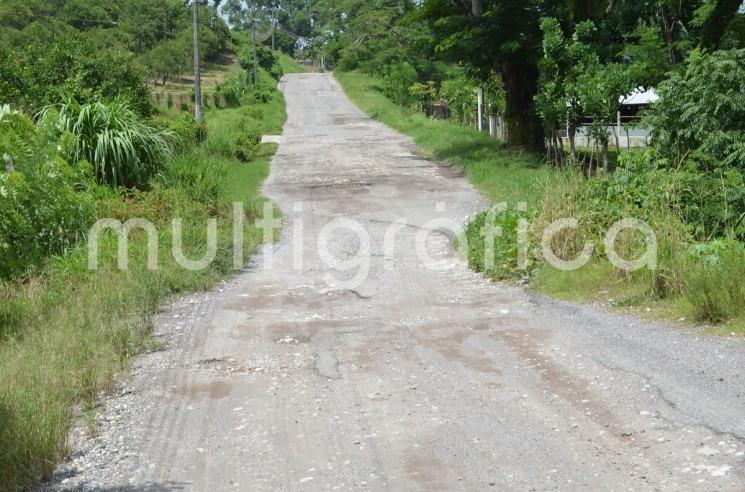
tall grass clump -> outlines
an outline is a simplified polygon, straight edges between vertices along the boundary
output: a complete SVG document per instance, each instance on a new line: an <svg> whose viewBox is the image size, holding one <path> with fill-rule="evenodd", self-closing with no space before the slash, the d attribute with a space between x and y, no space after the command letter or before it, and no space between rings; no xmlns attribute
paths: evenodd
<svg viewBox="0 0 745 492"><path fill-rule="evenodd" d="M587 240L598 246L590 265L575 272L561 272L542 264L537 280L539 285L560 285L570 277L570 289L583 282L593 292L615 292L633 303L643 300L647 302L662 301L678 303L678 313L700 321L718 323L735 319L745 314L745 290L738 279L745 273L745 253L732 211L738 209L740 196L736 191L742 178L731 173L716 179L712 176L682 168L669 170L667 162L651 149L642 153L622 155L616 173L588 179L580 172L566 171L545 193L536 219L534 241L540 241L539 233L554 220L564 217L576 217L580 223L578 229L563 229L554 239L553 248L559 257L574 258ZM653 229L657 243L657 268L628 272L612 267L603 250L603 235L616 221L626 217L642 219ZM636 258L644 252L645 247L638 234L621 234L616 244L616 250L623 258Z"/></svg>
<svg viewBox="0 0 745 492"><path fill-rule="evenodd" d="M169 126L170 133L169 138L172 147L176 153L185 152L204 142L207 137L206 123L197 124L195 117L189 113L185 112L180 114L176 120Z"/></svg>
<svg viewBox="0 0 745 492"><path fill-rule="evenodd" d="M161 175L161 182L168 188L182 189L190 196L198 201L214 208L218 206L219 193L227 176L227 164L221 159L210 156L205 156L199 152L193 150L177 157L164 171Z"/></svg>
<svg viewBox="0 0 745 492"><path fill-rule="evenodd" d="M719 240L703 245L697 245L693 251L694 261L687 279L685 291L685 296L693 308L693 315L696 320L717 323L737 318L745 314L745 284L742 279L745 278L745 248L741 242L729 240Z"/></svg>
<svg viewBox="0 0 745 492"><path fill-rule="evenodd" d="M126 101L80 103L71 97L64 102L55 106L46 107L42 114L42 120L54 121L63 135L63 152L70 162L88 161L93 165L95 176L99 183L114 186L143 187L153 175L160 171L171 157L171 151L167 142L168 133L154 127L136 113Z"/></svg>

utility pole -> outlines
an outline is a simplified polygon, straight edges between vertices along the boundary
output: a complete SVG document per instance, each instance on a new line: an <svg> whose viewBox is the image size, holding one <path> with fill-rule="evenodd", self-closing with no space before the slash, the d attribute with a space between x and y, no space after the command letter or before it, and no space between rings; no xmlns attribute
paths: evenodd
<svg viewBox="0 0 745 492"><path fill-rule="evenodd" d="M275 32L277 20L277 8L276 6L272 8L271 25L271 41L272 51L275 51Z"/></svg>
<svg viewBox="0 0 745 492"><path fill-rule="evenodd" d="M195 85L194 89L195 95L195 118L198 124L202 122L202 107L201 84L200 50L199 14L199 0L193 0L193 27L194 49L194 71Z"/></svg>
<svg viewBox="0 0 745 492"><path fill-rule="evenodd" d="M258 85L258 76L257 59L256 36L256 11L254 6L252 13L252 37L253 59L253 74L254 86L257 87Z"/></svg>
<svg viewBox="0 0 745 492"><path fill-rule="evenodd" d="M483 10L483 0L471 0L472 12L472 16L477 18L482 16Z"/></svg>

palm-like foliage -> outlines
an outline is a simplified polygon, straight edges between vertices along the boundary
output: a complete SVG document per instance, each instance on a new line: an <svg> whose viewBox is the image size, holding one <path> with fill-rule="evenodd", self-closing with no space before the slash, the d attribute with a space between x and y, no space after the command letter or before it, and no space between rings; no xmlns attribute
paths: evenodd
<svg viewBox="0 0 745 492"><path fill-rule="evenodd" d="M63 152L71 162L87 161L92 163L98 183L114 186L143 187L153 175L160 170L171 157L171 152L167 142L167 133L149 125L125 102L117 101L106 103L99 101L83 105L72 99L68 99L62 104L46 108L42 113L42 121L53 120L64 134L62 141Z"/></svg>

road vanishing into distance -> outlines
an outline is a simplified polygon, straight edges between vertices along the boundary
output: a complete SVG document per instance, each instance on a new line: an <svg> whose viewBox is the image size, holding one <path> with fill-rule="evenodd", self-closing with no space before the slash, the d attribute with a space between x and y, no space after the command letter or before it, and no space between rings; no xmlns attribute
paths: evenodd
<svg viewBox="0 0 745 492"><path fill-rule="evenodd" d="M157 314L154 330L166 348L137 358L132 375L106 403L98 438L79 440L79 450L46 487L53 490L197 490L210 491L415 490L427 491L630 490L745 491L745 343L740 340L699 336L686 330L544 298L519 288L492 283L472 271L454 251L444 218L463 225L469 216L489 205L455 169L424 159L411 140L364 115L350 103L331 74L295 74L282 79L289 118L263 192L284 211L282 237L271 249L272 259L258 259L246 272L215 290L180 299ZM363 242L348 226L321 233L334 219L355 220L370 237L369 273L359 285L349 284L359 269L330 268L319 251L354 264ZM329 239L318 248L319 235Z"/></svg>

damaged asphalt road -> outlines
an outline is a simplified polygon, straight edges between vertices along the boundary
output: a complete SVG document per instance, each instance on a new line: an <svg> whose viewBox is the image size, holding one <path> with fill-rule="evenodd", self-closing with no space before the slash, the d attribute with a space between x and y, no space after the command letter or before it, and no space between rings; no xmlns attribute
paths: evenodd
<svg viewBox="0 0 745 492"><path fill-rule="evenodd" d="M745 486L745 344L740 340L706 337L588 307L546 300L519 289L487 282L453 254L447 235L428 233L427 249L439 268L425 268L416 257L416 238L434 217L447 217L460 224L487 204L462 176L417 157L412 141L357 111L329 73L288 75L283 83L290 115L264 191L285 212L282 238L273 248L273 269L264 269L261 261L222 288L180 299L157 316L154 332L168 347L137 359L132 375L106 403L97 439L80 439L79 450L46 487L52 490L269 490L651 490L742 491ZM355 272L338 273L321 262L315 245L321 229L334 218L351 218L363 225L370 238L370 270L365 282L351 290L342 283ZM360 246L347 229L331 235L327 249L337 258L351 258ZM385 230L404 217L391 256L383 252ZM294 268L299 243L304 246L302 268Z"/></svg>

